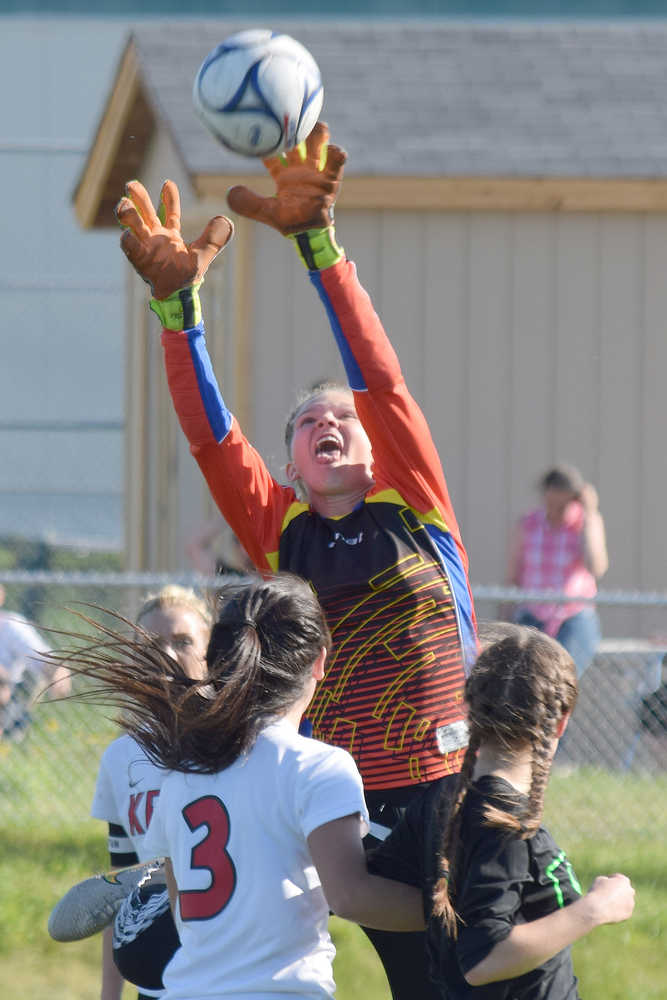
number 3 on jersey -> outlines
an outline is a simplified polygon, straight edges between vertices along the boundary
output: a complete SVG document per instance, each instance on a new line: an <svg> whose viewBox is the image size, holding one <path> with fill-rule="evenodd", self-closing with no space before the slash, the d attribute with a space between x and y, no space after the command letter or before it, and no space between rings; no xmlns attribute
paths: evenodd
<svg viewBox="0 0 667 1000"><path fill-rule="evenodd" d="M223 802L217 796L204 796L188 804L181 812L192 832L202 826L208 827L206 835L191 851L191 869L207 869L211 874L211 883L208 889L200 890L179 890L179 897L181 918L186 921L211 919L220 913L230 901L236 886L236 871L232 860L226 849L230 832L229 815Z"/></svg>

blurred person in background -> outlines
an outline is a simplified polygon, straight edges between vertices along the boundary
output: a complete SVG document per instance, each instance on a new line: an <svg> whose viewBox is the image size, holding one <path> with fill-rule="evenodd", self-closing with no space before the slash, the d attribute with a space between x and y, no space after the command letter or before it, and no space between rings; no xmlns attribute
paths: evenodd
<svg viewBox="0 0 667 1000"><path fill-rule="evenodd" d="M18 613L3 609L6 595L5 589L0 583L0 732L3 739L22 740L32 719L31 707L40 694L45 692L49 698L63 698L70 693L71 682L68 670L62 665L55 666L42 659L40 654L47 653L49 648L35 626Z"/></svg>
<svg viewBox="0 0 667 1000"><path fill-rule="evenodd" d="M209 577L228 574L241 574L255 570L253 565L234 533L229 530L223 517L217 512L206 518L195 527L186 543L186 553L193 568L198 572Z"/></svg>
<svg viewBox="0 0 667 1000"><path fill-rule="evenodd" d="M597 490L574 467L562 464L549 469L540 480L541 505L518 520L510 543L507 582L522 589L554 590L570 597L594 598L597 592L597 582L608 569L608 560L605 527L599 508ZM600 620L591 600L521 604L513 616L516 623L535 627L557 639L573 657L579 678L591 663L601 638Z"/></svg>
<svg viewBox="0 0 667 1000"><path fill-rule="evenodd" d="M125 979L139 986L139 1000L163 996L162 971L179 944L166 889L156 892L136 888L126 899L114 921L103 933L101 1000L120 1000ZM166 772L153 764L133 737L125 733L111 743L102 756L91 811L92 816L107 822L110 863L115 869L153 859L143 845ZM136 616L137 638L152 643L190 678L199 679L206 673L205 658L213 617L207 603L192 590L171 584L145 600Z"/></svg>

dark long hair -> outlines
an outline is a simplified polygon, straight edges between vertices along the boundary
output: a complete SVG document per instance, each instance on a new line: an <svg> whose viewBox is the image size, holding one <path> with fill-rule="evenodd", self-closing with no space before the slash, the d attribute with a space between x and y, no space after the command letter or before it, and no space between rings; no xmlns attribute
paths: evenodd
<svg viewBox="0 0 667 1000"><path fill-rule="evenodd" d="M440 876L433 893L434 914L440 917L451 936L456 936L456 883L461 874L457 866L462 807L471 784L477 753L482 743L490 741L509 754L530 745L532 753L531 780L529 793L523 811L490 807L485 811L485 823L522 839L532 836L541 824L545 792L551 765L553 743L561 717L574 708L577 696L576 668L571 657L557 641L536 629L507 625L482 650L464 686L468 713L469 743L463 763L455 796L444 832L438 860Z"/></svg>
<svg viewBox="0 0 667 1000"><path fill-rule="evenodd" d="M328 651L332 640L316 595L305 581L288 573L265 578L257 576L237 578L223 585L219 591L217 613L206 654L207 674L199 680L188 677L175 659L166 654L161 643L137 627L130 637L114 627L95 622L97 640L51 655L94 683L81 697L122 708L121 726L134 737L154 762L171 770L214 773L225 768L250 749L262 727L272 718L283 716L303 693L311 674L311 668L324 646Z"/></svg>

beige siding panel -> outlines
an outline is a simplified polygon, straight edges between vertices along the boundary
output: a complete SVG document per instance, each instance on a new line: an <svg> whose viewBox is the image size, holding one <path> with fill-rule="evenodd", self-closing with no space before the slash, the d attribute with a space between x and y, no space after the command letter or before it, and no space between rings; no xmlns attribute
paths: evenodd
<svg viewBox="0 0 667 1000"><path fill-rule="evenodd" d="M556 219L547 215L513 217L510 222L510 239L507 250L511 260L512 299L510 321L508 355L509 380L507 440L508 458L505 471L506 478L496 498L505 518L505 553L516 514L531 508L536 502L535 483L546 465L550 462L553 449L553 414L557 398L555 360L556 356L555 327L557 313L554 264ZM495 571L496 578L504 579L506 555L502 566Z"/></svg>
<svg viewBox="0 0 667 1000"><path fill-rule="evenodd" d="M610 568L604 582L607 587L626 587L628 580L637 587L640 570L639 525L635 514L640 510L641 486L641 360L644 338L642 223L638 216L624 218L602 218L600 224L600 457L599 489L609 535ZM622 614L618 612L613 615L615 634L628 634L635 617L634 613Z"/></svg>
<svg viewBox="0 0 667 1000"><path fill-rule="evenodd" d="M600 387L601 343L600 314L600 219L596 216L567 216L558 219L557 252L554 292L556 320L553 336L555 370L554 377L554 406L558 419L552 419L552 435L550 455L555 461L568 461L578 466L585 477L597 486L599 479L600 447Z"/></svg>
<svg viewBox="0 0 667 1000"><path fill-rule="evenodd" d="M644 277L645 325L644 355L642 364L641 425L642 480L639 506L635 514L637 521L637 542L640 554L640 575L636 585L645 590L667 591L667 534L664 499L667 494L667 392L665 386L667 367L667 283L665 279L665 262L667 258L667 222L662 218L646 218L644 222L645 271ZM644 615L643 625L648 632L664 637L667 631L664 608Z"/></svg>
<svg viewBox="0 0 667 1000"><path fill-rule="evenodd" d="M380 214L378 235L380 240L379 255L380 270L379 289L375 304L394 347L398 354L408 388L416 399L423 401L424 305L423 233L424 217L410 213L396 213L384 212Z"/></svg>
<svg viewBox="0 0 667 1000"><path fill-rule="evenodd" d="M380 311L381 276L383 263L380 251L382 238L380 222L381 214L376 211L361 211L347 212L337 211L336 216L338 237L350 259L355 262L360 280L370 295L377 310Z"/></svg>
<svg viewBox="0 0 667 1000"><path fill-rule="evenodd" d="M645 323L644 355L642 369L641 420L642 484L639 531L641 558L640 587L647 589L667 589L667 532L664 499L667 495L667 282L664 277L667 258L667 220L657 218L644 220L645 244L645 272L644 277ZM662 629L667 632L667 623L663 622Z"/></svg>
<svg viewBox="0 0 667 1000"><path fill-rule="evenodd" d="M466 542L466 526L463 520L467 505L466 479L467 395L467 372L469 352L467 278L468 216L461 214L433 214L426 217L423 233L423 305L424 351L422 360L424 395L419 401L429 421L433 438L440 455L456 515Z"/></svg>
<svg viewBox="0 0 667 1000"><path fill-rule="evenodd" d="M470 216L469 266L469 354L467 412L468 431L466 443L467 499L466 509L461 513L470 560L472 580L481 582L497 579L505 560L507 519L503 504L503 487L509 443L508 432L511 403L509 397L510 379L508 349L512 318L512 262L508 247L511 236L511 218L505 214L489 218Z"/></svg>

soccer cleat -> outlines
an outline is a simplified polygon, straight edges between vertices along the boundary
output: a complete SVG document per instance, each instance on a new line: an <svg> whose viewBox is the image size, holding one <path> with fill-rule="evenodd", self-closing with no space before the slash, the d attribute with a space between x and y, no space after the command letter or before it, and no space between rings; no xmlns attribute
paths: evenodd
<svg viewBox="0 0 667 1000"><path fill-rule="evenodd" d="M154 883L164 883L164 871L161 859L126 867L87 878L73 886L61 899L52 910L48 922L48 932L54 940L63 942L80 940L99 932L111 923L124 900L136 887Z"/></svg>

